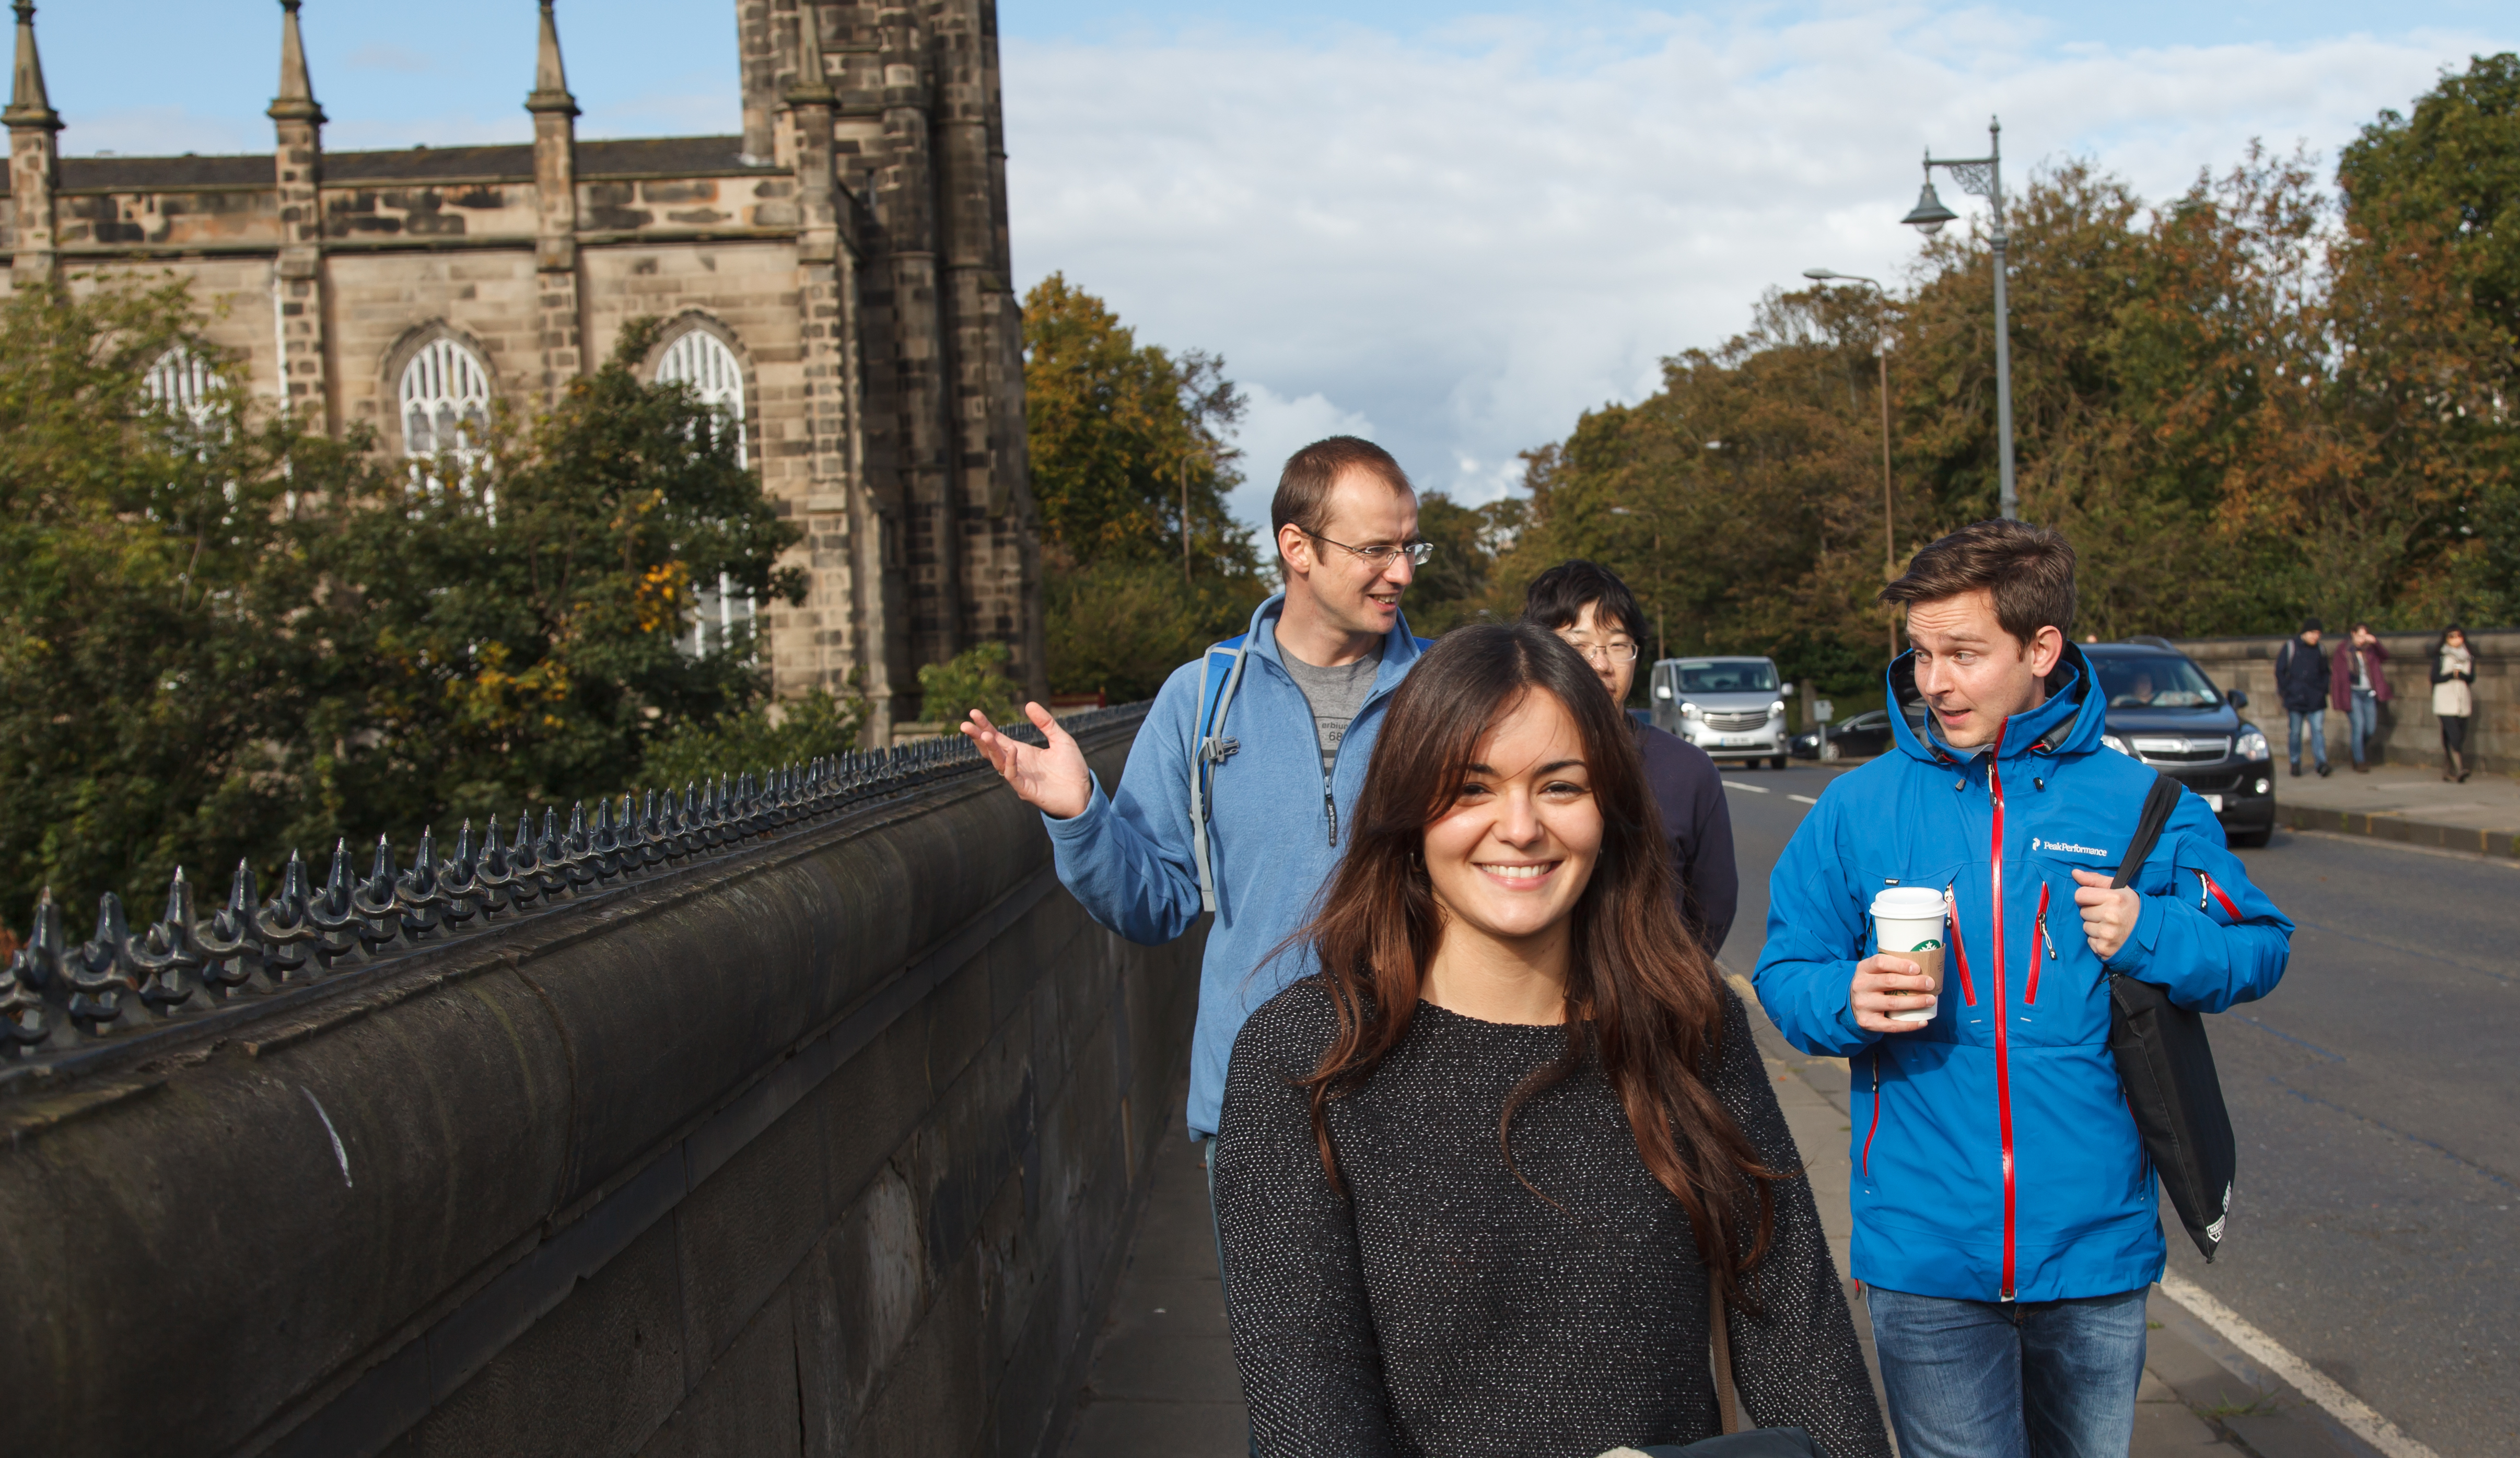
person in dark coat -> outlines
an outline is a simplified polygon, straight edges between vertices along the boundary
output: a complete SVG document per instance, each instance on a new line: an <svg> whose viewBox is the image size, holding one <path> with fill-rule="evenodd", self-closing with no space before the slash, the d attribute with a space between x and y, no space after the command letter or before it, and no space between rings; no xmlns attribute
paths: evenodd
<svg viewBox="0 0 2520 1458"><path fill-rule="evenodd" d="M1720 953L1735 915L1738 886L1729 809L1718 766L1702 750L1631 715L1649 790L1655 801L1679 880L1683 922L1701 936L1709 956ZM1632 691L1646 623L1635 596L1612 570L1579 558L1543 571L1526 587L1525 620L1553 631L1583 655L1618 706L1624 707Z"/></svg>
<svg viewBox="0 0 2520 1458"><path fill-rule="evenodd" d="M2276 689L2287 712L2287 749L2291 776L2298 777L2302 772L2301 750L2306 726L2319 777L2331 773L2325 746L2324 717L2330 690L2330 667L2319 647L2324 625L2316 617L2305 620L2296 638L2285 643L2277 652L2275 666Z"/></svg>

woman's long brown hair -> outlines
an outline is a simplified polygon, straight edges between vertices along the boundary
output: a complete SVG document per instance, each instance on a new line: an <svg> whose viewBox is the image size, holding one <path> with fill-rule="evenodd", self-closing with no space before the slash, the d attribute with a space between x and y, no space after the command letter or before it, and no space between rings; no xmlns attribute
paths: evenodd
<svg viewBox="0 0 2520 1458"><path fill-rule="evenodd" d="M1555 698L1576 724L1605 836L1589 883L1574 907L1564 1048L1559 1057L1524 1079L1508 1098L1498 1128L1504 1162L1512 1169L1511 1120L1524 1102L1579 1071L1591 1050L1624 1112L1644 1165L1685 1208L1711 1277L1729 1297L1749 1302L1742 1279L1764 1254L1773 1233L1776 1179L1710 1087L1723 1036L1725 995L1709 953L1688 931L1675 908L1672 867L1629 724L1583 660L1552 632L1532 624L1463 626L1448 634L1415 665L1394 697L1377 738L1347 849L1315 919L1291 940L1312 945L1337 1017L1337 1037L1305 1080L1324 1169L1340 1183L1326 1106L1361 1087L1408 1031L1443 924L1420 855L1425 828L1453 806L1482 737L1533 693Z"/></svg>

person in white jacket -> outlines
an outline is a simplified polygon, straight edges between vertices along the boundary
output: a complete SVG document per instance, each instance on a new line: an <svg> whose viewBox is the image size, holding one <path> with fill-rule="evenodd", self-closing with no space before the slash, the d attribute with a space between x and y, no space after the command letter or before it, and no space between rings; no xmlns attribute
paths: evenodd
<svg viewBox="0 0 2520 1458"><path fill-rule="evenodd" d="M2443 781L2466 782L2470 772L2464 761L2464 742L2473 707L2474 661L2461 626L2448 626L2433 650L2430 677L2433 687L2433 710L2440 721L2445 759Z"/></svg>

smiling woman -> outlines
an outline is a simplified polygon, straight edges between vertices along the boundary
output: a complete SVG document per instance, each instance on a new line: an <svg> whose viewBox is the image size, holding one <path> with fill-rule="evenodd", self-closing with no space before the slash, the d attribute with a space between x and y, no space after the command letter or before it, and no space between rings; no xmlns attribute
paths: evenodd
<svg viewBox="0 0 2520 1458"><path fill-rule="evenodd" d="M1582 660L1550 630L1528 624L1459 627L1423 656L1393 699L1359 805L1351 843L1314 924L1302 934L1324 969L1262 1006L1235 1043L1212 1165L1230 1318L1258 1454L1591 1454L1613 1446L1691 1442L1721 1432L1709 1358L1710 1307L1726 1312L1729 1366L1753 1422L1803 1428L1843 1458L1888 1451L1811 1194L1738 1004L1674 909L1670 869L1631 734Z"/></svg>

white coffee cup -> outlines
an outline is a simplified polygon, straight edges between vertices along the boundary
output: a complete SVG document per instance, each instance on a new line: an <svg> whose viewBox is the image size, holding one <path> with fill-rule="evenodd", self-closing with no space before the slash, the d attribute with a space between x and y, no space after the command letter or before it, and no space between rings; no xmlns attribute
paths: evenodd
<svg viewBox="0 0 2520 1458"><path fill-rule="evenodd" d="M1870 903L1880 951L1915 962L1932 980L1936 1002L1925 1009L1890 1013L1892 1021L1919 1024L1930 1023L1938 1010L1944 976L1944 940L1947 931L1946 904L1943 892L1927 888L1889 888L1878 892Z"/></svg>

